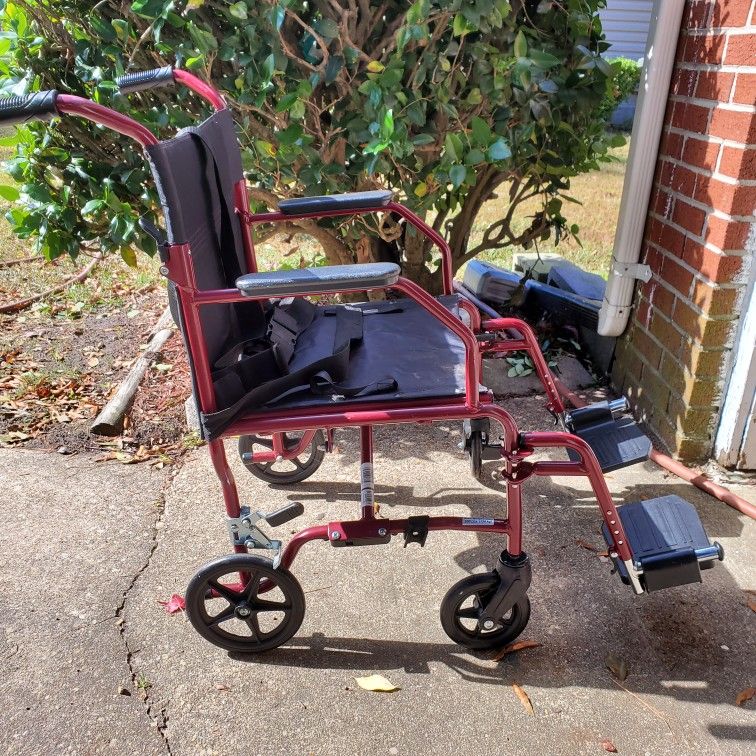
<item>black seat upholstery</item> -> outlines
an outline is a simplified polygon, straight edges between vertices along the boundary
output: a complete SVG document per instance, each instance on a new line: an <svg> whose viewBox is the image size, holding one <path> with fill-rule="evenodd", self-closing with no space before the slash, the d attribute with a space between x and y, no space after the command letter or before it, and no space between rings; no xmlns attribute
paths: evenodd
<svg viewBox="0 0 756 756"><path fill-rule="evenodd" d="M363 385L388 376L396 381L396 390L363 396L358 401L371 403L402 400L441 399L457 398L465 394L465 347L455 334L413 300L402 299L394 301L371 302L345 306L362 310L363 340L351 350L347 376L339 383L347 388ZM319 339L323 338L323 318L330 320L328 316L334 306L319 306L319 315L299 337L289 368L294 371L311 360ZM343 399L338 394L317 396L307 392L288 396L267 406L275 409L322 405L333 408L334 402ZM459 316L458 295L440 296L437 301Z"/></svg>
<svg viewBox="0 0 756 756"><path fill-rule="evenodd" d="M390 189L371 191L346 193L338 195L331 195L288 199L279 201L279 208L282 213L289 215L294 215L341 210L345 211L359 209L385 207L393 200L393 193Z"/></svg>
<svg viewBox="0 0 756 756"><path fill-rule="evenodd" d="M328 266L318 268L286 270L248 274L237 279L236 286L243 295L251 296L279 297L294 294L315 294L325 292L338 292L384 288L396 283L400 274L400 267L393 263L369 263L363 264Z"/></svg>

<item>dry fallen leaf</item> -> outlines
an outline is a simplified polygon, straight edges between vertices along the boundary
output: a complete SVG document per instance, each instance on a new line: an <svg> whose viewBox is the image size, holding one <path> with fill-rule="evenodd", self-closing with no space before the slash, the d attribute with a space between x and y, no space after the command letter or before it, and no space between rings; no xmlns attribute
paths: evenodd
<svg viewBox="0 0 756 756"><path fill-rule="evenodd" d="M224 684L220 683L216 683L215 685L214 683L214 688L218 691L228 691L230 690L228 686Z"/></svg>
<svg viewBox="0 0 756 756"><path fill-rule="evenodd" d="M750 687L740 692L737 696L735 702L737 706L741 706L745 703L753 698L756 694L756 688Z"/></svg>
<svg viewBox="0 0 756 756"><path fill-rule="evenodd" d="M748 602L748 606L752 611L756 612L756 598L749 598Z"/></svg>
<svg viewBox="0 0 756 756"><path fill-rule="evenodd" d="M530 715L534 715L534 711L532 703L528 695L522 687L517 684L512 684L513 690L519 699L526 711Z"/></svg>
<svg viewBox="0 0 756 756"><path fill-rule="evenodd" d="M174 614L185 610L185 601L183 597L178 594L173 594L168 601L159 600L158 603L163 606L165 611L169 614Z"/></svg>
<svg viewBox="0 0 756 756"><path fill-rule="evenodd" d="M511 643L504 647L493 657L492 661L500 661L505 656L518 651L530 648L536 648L541 646L542 644L532 640L522 640Z"/></svg>
<svg viewBox="0 0 756 756"><path fill-rule="evenodd" d="M355 678L356 682L362 689L374 692L394 692L400 690L400 688L389 681L388 679L381 675L377 674Z"/></svg>
<svg viewBox="0 0 756 756"><path fill-rule="evenodd" d="M603 739L600 743L603 749L608 752L612 753L616 753L618 752L616 747L611 740L607 739Z"/></svg>
<svg viewBox="0 0 756 756"><path fill-rule="evenodd" d="M623 681L627 678L628 672L627 662L623 659L610 652L605 658L605 664L614 677L620 681Z"/></svg>
<svg viewBox="0 0 756 756"><path fill-rule="evenodd" d="M600 552L598 548L586 541L582 539L577 539L576 542L577 545L584 549L596 553Z"/></svg>

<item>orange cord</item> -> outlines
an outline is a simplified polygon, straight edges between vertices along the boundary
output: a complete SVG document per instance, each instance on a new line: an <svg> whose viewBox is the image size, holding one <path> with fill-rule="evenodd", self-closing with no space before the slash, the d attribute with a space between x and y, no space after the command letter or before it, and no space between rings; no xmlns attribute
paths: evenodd
<svg viewBox="0 0 756 756"><path fill-rule="evenodd" d="M653 447L649 458L659 466L668 471L743 514L756 520L756 505L737 495L706 477L703 473L691 469ZM554 376L554 382L559 393L576 408L587 406L587 402L570 390Z"/></svg>

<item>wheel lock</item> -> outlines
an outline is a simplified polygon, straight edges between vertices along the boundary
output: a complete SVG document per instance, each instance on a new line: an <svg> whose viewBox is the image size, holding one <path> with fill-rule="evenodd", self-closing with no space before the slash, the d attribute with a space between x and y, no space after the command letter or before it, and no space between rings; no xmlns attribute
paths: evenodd
<svg viewBox="0 0 756 756"><path fill-rule="evenodd" d="M246 506L241 507L239 517L233 518L227 516L227 524L233 547L241 546L251 549L266 549L274 552L273 561L274 569L278 567L281 558L282 544L280 540L270 539L256 524L262 520L274 527L284 524L304 513L304 506L298 502L293 502L271 513L253 512Z"/></svg>

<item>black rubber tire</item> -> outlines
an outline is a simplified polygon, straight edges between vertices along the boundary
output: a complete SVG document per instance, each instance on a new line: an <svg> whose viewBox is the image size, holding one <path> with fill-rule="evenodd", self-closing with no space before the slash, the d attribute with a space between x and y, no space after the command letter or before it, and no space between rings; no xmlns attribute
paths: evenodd
<svg viewBox="0 0 756 756"><path fill-rule="evenodd" d="M519 636L526 626L530 615L530 604L527 596L522 596L505 618L501 618L498 626L489 631L485 630L477 622L474 629L461 624L460 619L465 619L472 623L475 616L460 617L459 612L466 600L473 597L473 606L462 610L472 615L480 611L479 607L496 590L500 577L495 571L487 573L471 575L454 584L446 594L441 604L440 617L442 626L447 635L455 642L473 649L490 649L502 647Z"/></svg>
<svg viewBox="0 0 756 756"><path fill-rule="evenodd" d="M482 475L482 461L483 439L481 431L472 431L468 443L468 452L470 459L471 472L476 480L480 480Z"/></svg>
<svg viewBox="0 0 756 756"><path fill-rule="evenodd" d="M325 439L322 431L318 430L313 437L308 454L304 461L300 461L305 454L293 460L284 460L279 464L286 465L294 465L295 469L281 470L273 469L279 462L260 463L248 462L243 459L243 454L253 452L255 444L272 450L272 438L247 435L239 437L239 454L247 470L256 477L272 485L290 485L304 481L316 472L324 460L325 454ZM290 445L297 442L297 437L285 433L285 443Z"/></svg>
<svg viewBox="0 0 756 756"><path fill-rule="evenodd" d="M236 554L217 559L203 566L192 578L187 588L185 603L188 618L198 633L211 643L226 650L244 653L260 653L278 647L294 636L303 621L305 610L304 592L295 577L287 570L282 568L274 569L271 560L251 555ZM239 573L250 573L250 582L243 593L238 587L230 587L218 582L223 576ZM275 612L284 614L281 623L269 631L261 630L258 617L259 612ZM272 602L257 595L262 580L280 589L284 597L282 602ZM228 605L215 614L207 612L207 600L217 601L224 598ZM237 629L246 624L247 634L233 633L229 631L232 622ZM249 611L248 619L242 619L237 612L240 606ZM231 614L216 624L212 622L230 610ZM223 586L224 593L219 596L216 589Z"/></svg>

